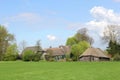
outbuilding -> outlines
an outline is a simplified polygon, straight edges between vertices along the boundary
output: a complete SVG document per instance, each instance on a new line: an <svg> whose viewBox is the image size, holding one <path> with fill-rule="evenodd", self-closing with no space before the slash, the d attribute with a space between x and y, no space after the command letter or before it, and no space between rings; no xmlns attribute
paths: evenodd
<svg viewBox="0 0 120 80"><path fill-rule="evenodd" d="M92 48L88 48L83 54L79 56L79 60L82 61L109 61L111 59L104 53L105 52L98 48L94 48L90 47Z"/></svg>

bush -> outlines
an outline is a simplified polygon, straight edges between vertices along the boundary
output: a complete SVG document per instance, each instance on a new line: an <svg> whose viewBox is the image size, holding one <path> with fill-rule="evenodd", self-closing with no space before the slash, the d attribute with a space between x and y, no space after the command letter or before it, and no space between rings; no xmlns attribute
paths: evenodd
<svg viewBox="0 0 120 80"><path fill-rule="evenodd" d="M55 58L51 57L49 59L50 62L56 61Z"/></svg>
<svg viewBox="0 0 120 80"><path fill-rule="evenodd" d="M4 59L2 60L7 61L15 61L17 59L17 55L4 55Z"/></svg>
<svg viewBox="0 0 120 80"><path fill-rule="evenodd" d="M29 50L25 51L22 55L22 60L25 61L39 61L41 59L41 55L43 54L39 53L41 52L35 53L31 50Z"/></svg>
<svg viewBox="0 0 120 80"><path fill-rule="evenodd" d="M6 53L4 55L3 60L8 61L13 61L17 60L18 54L17 46L14 42L14 44L12 44L8 47L7 48Z"/></svg>
<svg viewBox="0 0 120 80"><path fill-rule="evenodd" d="M120 54L116 54L113 59L115 61L120 61Z"/></svg>
<svg viewBox="0 0 120 80"><path fill-rule="evenodd" d="M22 60L25 61L32 61L34 56L34 52L30 50L25 51L22 55Z"/></svg>
<svg viewBox="0 0 120 80"><path fill-rule="evenodd" d="M48 61L53 62L51 61L56 61L55 58L54 58L49 55L45 55L45 60Z"/></svg>
<svg viewBox="0 0 120 80"><path fill-rule="evenodd" d="M59 59L61 60L57 60L60 62L66 62L66 59Z"/></svg>
<svg viewBox="0 0 120 80"><path fill-rule="evenodd" d="M78 56L74 56L70 59L72 59L72 61L77 61L78 60Z"/></svg>
<svg viewBox="0 0 120 80"><path fill-rule="evenodd" d="M66 54L66 61L72 61L71 56L71 54Z"/></svg>
<svg viewBox="0 0 120 80"><path fill-rule="evenodd" d="M37 53L33 55L33 61L39 61L41 58L41 53Z"/></svg>

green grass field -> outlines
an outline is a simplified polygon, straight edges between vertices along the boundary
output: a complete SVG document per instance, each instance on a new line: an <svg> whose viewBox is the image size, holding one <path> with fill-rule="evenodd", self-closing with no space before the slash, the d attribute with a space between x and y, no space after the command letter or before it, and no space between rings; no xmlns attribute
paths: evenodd
<svg viewBox="0 0 120 80"><path fill-rule="evenodd" d="M120 80L120 62L26 62L17 61L13 62L0 62L0 80Z"/></svg>

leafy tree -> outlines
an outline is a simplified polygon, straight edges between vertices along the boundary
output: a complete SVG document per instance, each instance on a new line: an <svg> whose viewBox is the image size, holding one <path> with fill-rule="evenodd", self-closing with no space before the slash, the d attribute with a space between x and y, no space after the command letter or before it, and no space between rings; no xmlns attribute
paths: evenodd
<svg viewBox="0 0 120 80"><path fill-rule="evenodd" d="M77 42L77 41L75 37L70 37L72 38L68 38L66 44L67 45L71 46L78 43Z"/></svg>
<svg viewBox="0 0 120 80"><path fill-rule="evenodd" d="M9 33L5 27L1 25L0 26L0 60L4 59L3 58L4 53L5 54L7 49L10 44L10 43L14 41L14 35Z"/></svg>
<svg viewBox="0 0 120 80"><path fill-rule="evenodd" d="M16 60L18 56L18 52L17 45L15 43L13 44L8 47L4 56L4 60L8 61L12 61Z"/></svg>
<svg viewBox="0 0 120 80"><path fill-rule="evenodd" d="M80 49L80 54L82 54L86 49L90 47L90 44L89 43L85 41L81 41L80 43L79 41Z"/></svg>
<svg viewBox="0 0 120 80"><path fill-rule="evenodd" d="M88 30L85 28L81 28L83 29L78 30L76 34L72 37L67 39L66 45L70 45L71 46L75 44L77 44L82 41L84 41L88 42L91 46L94 42L93 38L88 35Z"/></svg>
<svg viewBox="0 0 120 80"><path fill-rule="evenodd" d="M108 46L107 49L108 53L112 55L113 58L114 56L120 54L120 44L119 44L116 42L114 42L110 41Z"/></svg>
<svg viewBox="0 0 120 80"><path fill-rule="evenodd" d="M85 41L82 41L77 44L73 45L71 51L73 55L72 59L73 57L73 60L77 61L75 60L78 60L79 56L88 48L90 47L90 44Z"/></svg>
<svg viewBox="0 0 120 80"><path fill-rule="evenodd" d="M71 56L73 60L76 60L74 61L78 60L79 55L83 53L89 46L90 48L90 45L92 45L94 41L92 37L89 36L87 32L89 31L85 28L83 28L79 30L78 31L73 37L67 39L66 45L72 46L71 47L71 54L68 56Z"/></svg>
<svg viewBox="0 0 120 80"><path fill-rule="evenodd" d="M81 52L80 49L80 45L78 44L74 44L76 45L73 45L71 49L71 53L73 54L72 59L75 61L77 61L79 56Z"/></svg>

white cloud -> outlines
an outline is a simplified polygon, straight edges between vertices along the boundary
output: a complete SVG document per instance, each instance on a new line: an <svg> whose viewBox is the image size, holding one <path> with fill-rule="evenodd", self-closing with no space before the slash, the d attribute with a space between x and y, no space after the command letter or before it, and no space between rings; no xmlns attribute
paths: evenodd
<svg viewBox="0 0 120 80"><path fill-rule="evenodd" d="M100 35L98 36L103 36L103 32L105 27L106 27L108 23L103 21L99 22L93 21L89 21L91 22L86 23L88 30L92 31L96 31L98 33L95 33Z"/></svg>
<svg viewBox="0 0 120 80"><path fill-rule="evenodd" d="M85 27L89 30L95 32L93 31L98 32L96 33L100 35L98 36L100 36L104 35L102 34L104 30L104 28L108 25L115 24L116 25L120 25L120 13L115 13L114 10L105 8L100 6L97 6L93 7L90 11L90 12L93 18L94 19L82 24L80 23L73 23L69 25L69 28L72 29L77 29L77 30L81 28Z"/></svg>
<svg viewBox="0 0 120 80"><path fill-rule="evenodd" d="M52 35L47 35L48 40L53 41L57 39L56 36Z"/></svg>
<svg viewBox="0 0 120 80"><path fill-rule="evenodd" d="M69 28L73 28L78 30L79 29L84 27L88 29L89 31L90 36L92 36L94 38L95 42L94 46L95 45L97 45L99 48L101 46L101 42L100 37L104 36L103 35L103 32L105 28L106 26L107 28L107 25L115 24L116 25L120 25L120 13L113 12L115 11L112 9L108 9L100 6L96 6L94 7L90 10L91 16L92 14L93 19L87 22L82 24L80 23L74 23L69 25Z"/></svg>
<svg viewBox="0 0 120 80"><path fill-rule="evenodd" d="M120 25L120 14L116 13L111 9L107 9L103 7L97 6L99 7L93 7L90 11L91 15L92 13L93 18L94 19L84 24L88 26L86 27L90 30L92 30L97 31L100 36L103 36L103 33L104 29L107 25L114 24Z"/></svg>
<svg viewBox="0 0 120 80"><path fill-rule="evenodd" d="M93 7L90 11L90 12L93 16L96 21L103 21L116 24L120 24L120 14L116 13L111 9L107 9L103 7L98 7L100 6L96 7Z"/></svg>
<svg viewBox="0 0 120 80"><path fill-rule="evenodd" d="M100 6L96 6L98 7L93 7L90 11L91 15L92 13L93 18L94 19L90 21L85 23L86 27L89 29L91 34L95 41L95 45L99 46L98 47L102 46L101 47L105 45L102 44L101 46L101 40L99 36L103 37L101 36L103 36L103 32L106 26L109 25L113 24L118 25L120 25L120 13L115 13L114 10L105 8Z"/></svg>

